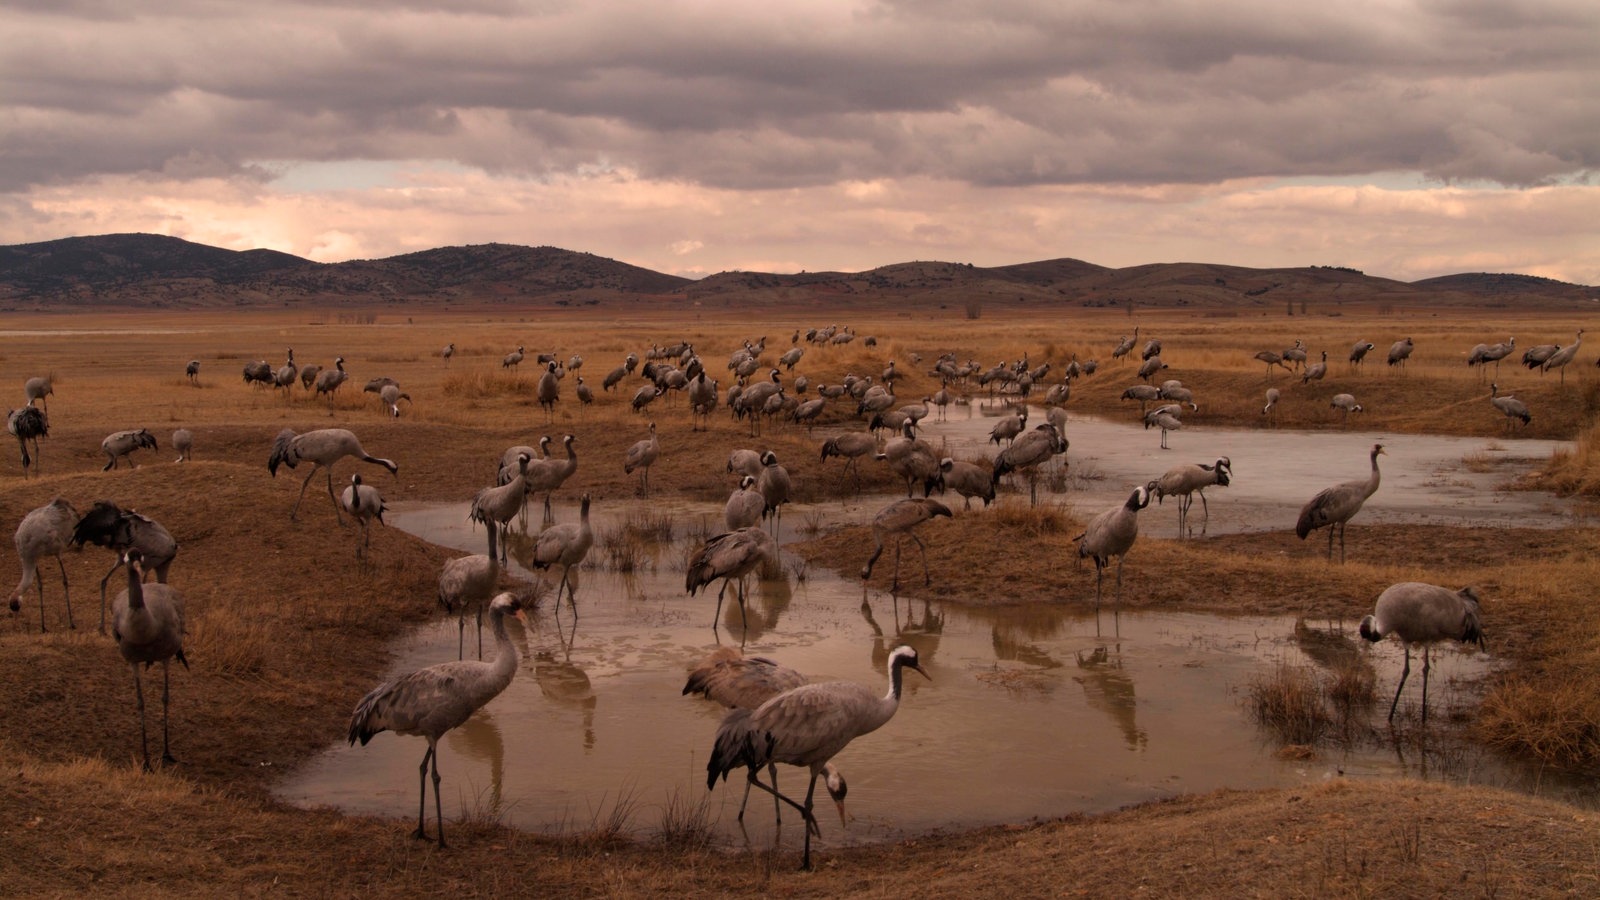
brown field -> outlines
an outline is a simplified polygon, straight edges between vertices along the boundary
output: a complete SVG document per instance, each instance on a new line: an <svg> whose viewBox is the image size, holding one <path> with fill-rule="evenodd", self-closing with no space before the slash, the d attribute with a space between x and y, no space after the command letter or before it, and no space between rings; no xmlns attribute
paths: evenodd
<svg viewBox="0 0 1600 900"><path fill-rule="evenodd" d="M1316 789L1184 796L1111 814L929 836L880 846L819 850L817 872L796 873L793 854L728 853L594 828L564 837L531 836L479 820L455 824L449 851L410 839L411 824L284 806L269 791L281 776L342 735L352 706L386 668L389 641L432 615L438 567L452 554L389 528L374 531L372 568L355 564L356 529L337 529L318 474L295 524L287 518L306 470L268 478L265 462L274 433L339 425L357 431L369 453L398 460L399 476L362 466L388 500L462 501L491 480L502 449L547 434L575 433L581 469L562 493L624 502L635 489L619 460L656 420L664 452L650 479L654 492L720 500L730 487L721 461L734 446L771 446L792 471L801 501L828 498L849 486L815 458L817 443L831 431L858 427L840 404L815 431L774 426L757 439L723 413L693 434L682 398L661 398L641 417L626 408L639 378L604 396L599 381L627 352L689 339L727 388L726 357L741 339L766 333L772 361L797 327L850 323L861 337L845 348L810 348L796 371L822 383L898 361L907 402L939 389L926 364L946 350L986 365L1027 354L1033 364L1099 357L1101 372L1074 384L1071 409L1131 417L1119 394L1135 377L1109 361L1110 347L1131 328L1165 341L1169 373L1196 391L1202 409L1186 421L1263 427L1264 368L1252 354L1301 340L1329 354L1329 377L1308 387L1278 371L1279 427L1343 428L1324 398L1347 390L1366 406L1362 428L1496 436L1506 425L1463 357L1472 344L1518 338L1497 379L1534 410L1527 436L1577 440L1577 450L1524 479L1569 491L1600 492L1593 425L1600 396L1594 353L1581 353L1561 381L1517 366L1523 347L1568 341L1583 321L1500 311L1348 311L1336 317L1071 312L1035 321L943 311L877 315L861 322L830 308L759 328L724 318L647 315L598 323L566 310L503 318L380 311L371 325L286 313L11 316L0 382L52 373L51 422L38 477L23 479L14 446L0 456L0 518L9 525L58 494L83 509L104 496L162 521L183 545L171 580L188 598L190 672L174 673L174 769L141 774L129 672L97 625L97 586L112 558L97 547L66 555L77 630L67 630L55 563L43 563L46 635L32 589L0 630L0 750L11 765L0 794L0 882L8 895L294 893L642 895L668 893L823 895L927 894L1106 895L1141 890L1157 895L1585 894L1600 892L1600 837L1593 812L1502 791L1419 782L1338 782ZM1552 766L1592 772L1600 757L1600 613L1585 598L1600 578L1600 531L1367 526L1349 532L1350 564L1324 565L1319 543L1283 534L1234 535L1184 543L1142 538L1126 571L1130 597L1155 608L1358 617L1387 584L1411 579L1480 587L1492 651L1512 664L1496 674L1475 714L1437 726ZM1006 496L997 509L936 522L923 533L940 564L926 596L962 603L991 603L985 577L1002 572L1013 602L1056 603L1094 580L1068 563L1076 525L1051 495L1039 513ZM254 358L280 365L289 346L302 366L344 356L351 375L330 409L296 386L292 400L241 383L241 367ZM582 374L602 400L578 411L569 375L552 425L533 399L539 351L585 357ZM844 526L793 548L817 564L855 572L864 529ZM135 454L142 467L102 473L101 437L141 426L156 434L162 450ZM391 420L361 385L376 375L396 377L414 401ZM1388 344L1409 334L1418 348L1404 373L1382 364ZM179 426L195 432L194 462L176 466L167 444ZM1363 372L1350 373L1344 357L1357 337L1377 344ZM530 355L515 375L501 371L500 357L521 343ZM895 490L882 466L864 465L869 490ZM4 550L0 578L18 577L16 554ZM199 387L183 378L186 360L202 361ZM357 466L345 461L335 472L336 490ZM458 350L448 368L437 353L450 340ZM1159 576L1176 570L1198 573L1188 584ZM1042 549L1062 564L1031 567Z"/></svg>

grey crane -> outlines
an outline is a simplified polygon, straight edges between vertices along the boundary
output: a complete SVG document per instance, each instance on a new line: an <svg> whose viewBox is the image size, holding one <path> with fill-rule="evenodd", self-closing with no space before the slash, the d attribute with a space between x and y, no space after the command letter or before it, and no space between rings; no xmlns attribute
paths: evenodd
<svg viewBox="0 0 1600 900"><path fill-rule="evenodd" d="M1303 340L1296 339L1293 347L1285 350L1281 355L1286 367L1303 368L1307 359L1307 354Z"/></svg>
<svg viewBox="0 0 1600 900"><path fill-rule="evenodd" d="M1138 371L1138 376L1147 382L1157 373L1169 367L1158 354L1147 358L1141 365Z"/></svg>
<svg viewBox="0 0 1600 900"><path fill-rule="evenodd" d="M1531 421L1531 414L1526 404L1511 395L1499 395L1497 383L1491 383L1491 403L1504 415L1507 432L1511 430L1513 421L1520 419L1525 428Z"/></svg>
<svg viewBox="0 0 1600 900"><path fill-rule="evenodd" d="M940 484L943 472L940 466L940 460L929 443L915 437L915 426L908 421L902 427L902 435L885 443L884 451L876 457L887 462L891 470L906 481L909 498L913 494L915 485L920 482L924 488L924 497L930 496L933 488Z"/></svg>
<svg viewBox="0 0 1600 900"><path fill-rule="evenodd" d="M576 613L575 597L570 574L573 567L581 565L594 543L594 538L590 520L591 497L586 492L581 499L579 522L552 526L542 531L536 541L532 561L533 568L545 570L554 565L559 565L562 570L562 577L556 588L555 600L558 610L562 589L566 590L569 601Z"/></svg>
<svg viewBox="0 0 1600 900"><path fill-rule="evenodd" d="M530 459L526 453L518 455L515 475L505 484L479 489L470 503L469 519L486 527L500 532L500 544L501 561L506 562L506 537L510 521L515 518L526 502L527 486L526 474Z"/></svg>
<svg viewBox="0 0 1600 900"><path fill-rule="evenodd" d="M31 584L37 588L40 608L40 631L46 632L43 586L37 571L38 561L51 555L57 559L62 579L68 627L75 629L70 603L70 589L61 554L71 543L73 529L78 519L77 511L70 502L58 495L50 503L30 511L24 516L14 535L14 542L21 569L21 579L10 599L10 606L13 611L20 610L22 596Z"/></svg>
<svg viewBox="0 0 1600 900"><path fill-rule="evenodd" d="M1278 403L1281 395L1277 388L1268 388L1265 395L1265 404L1262 410L1262 414L1266 415L1271 413Z"/></svg>
<svg viewBox="0 0 1600 900"><path fill-rule="evenodd" d="M172 446L179 454L175 462L181 462L190 461L192 457L193 435L189 429L181 428L175 430L172 436Z"/></svg>
<svg viewBox="0 0 1600 900"><path fill-rule="evenodd" d="M335 359L335 368L331 370L320 370L315 379L315 396L319 397L326 396L331 416L334 398L338 390L347 379L348 374L344 367L344 358L340 356Z"/></svg>
<svg viewBox="0 0 1600 900"><path fill-rule="evenodd" d="M178 591L163 583L148 585L143 584L142 556L137 549L129 549L121 560L127 567L127 586L112 602L113 637L124 660L129 663L135 681L137 705L140 717L141 741L144 771L152 771L148 746L141 668L159 662L163 669L162 703L163 707L163 762L177 763L170 751L169 727L170 685L170 662L175 659L189 669L182 645L184 630L184 601Z"/></svg>
<svg viewBox="0 0 1600 900"><path fill-rule="evenodd" d="M1162 341L1158 338L1154 338L1147 341L1141 351L1141 358L1147 361L1152 358L1159 356L1162 350Z"/></svg>
<svg viewBox="0 0 1600 900"><path fill-rule="evenodd" d="M429 743L418 772L420 789L418 825L414 838L428 840L425 828L425 795L430 763L435 798L438 847L445 847L437 761L437 742L447 732L465 723L476 711L489 703L510 684L518 667L518 654L503 621L508 614L523 619L520 601L511 593L500 593L490 604L491 627L497 651L493 662L459 660L436 664L381 683L356 705L348 729L348 743L366 745L374 735L386 730L402 735L421 735Z"/></svg>
<svg viewBox="0 0 1600 900"><path fill-rule="evenodd" d="M719 401L718 383L707 375L703 368L697 365L697 371L689 381L687 389L690 409L692 430L706 430L709 426L709 417L715 410Z"/></svg>
<svg viewBox="0 0 1600 900"><path fill-rule="evenodd" d="M809 435L817 419L820 415L826 403L826 398L819 396L797 404L791 416L792 420L798 424L804 424ZM797 382L797 390L799 386Z"/></svg>
<svg viewBox="0 0 1600 900"><path fill-rule="evenodd" d="M809 870L811 835L819 830L812 812L815 785L826 764L856 738L879 729L895 715L902 693L902 669L909 668L930 679L912 646L899 645L888 656L889 690L880 698L869 687L848 681L821 682L799 686L769 699L754 711L736 709L729 712L719 726L714 750L707 766L709 788L735 768L747 767L747 781L800 811L807 825L801 868ZM759 781L756 775L760 768L775 762L810 768L811 778L803 806Z"/></svg>
<svg viewBox="0 0 1600 900"><path fill-rule="evenodd" d="M1522 362L1527 369L1538 369L1542 370L1543 364L1559 349L1559 345L1551 343L1536 345L1527 349L1522 356Z"/></svg>
<svg viewBox="0 0 1600 900"><path fill-rule="evenodd" d="M573 354L569 359L566 365L566 370L575 373L583 366L584 360L582 356L578 354Z"/></svg>
<svg viewBox="0 0 1600 900"><path fill-rule="evenodd" d="M1376 492L1380 483L1378 456L1385 453L1383 444L1374 444L1371 451L1371 473L1367 479L1344 482L1319 492L1302 508L1296 524L1296 535L1304 541L1314 529L1327 527L1329 531L1327 556L1330 562L1334 532L1338 531L1342 564L1345 560L1345 531L1348 521L1359 512L1365 501Z"/></svg>
<svg viewBox="0 0 1600 900"><path fill-rule="evenodd" d="M53 395L52 377L47 375L28 378L25 382L24 387L26 400L29 405L33 405L37 401L43 405L44 411L48 414L48 396Z"/></svg>
<svg viewBox="0 0 1600 900"><path fill-rule="evenodd" d="M1159 399L1174 401L1180 406L1186 405L1190 407L1191 411L1198 411L1198 406L1194 399L1194 395L1192 390L1182 385L1181 381L1174 379L1163 383L1159 389Z"/></svg>
<svg viewBox="0 0 1600 900"><path fill-rule="evenodd" d="M1156 484L1152 481L1133 490L1127 501L1101 513L1091 520L1084 532L1072 539L1078 543L1077 558L1091 557L1095 562L1097 578L1096 587L1096 610L1100 607L1102 596L1103 573L1113 555L1118 558L1116 582L1116 601L1120 606L1121 573L1126 554L1138 537L1138 512L1148 506Z"/></svg>
<svg viewBox="0 0 1600 900"><path fill-rule="evenodd" d="M107 592L110 579L123 564L125 552L131 549L139 551L142 562L141 570L145 575L154 574L158 583L167 584L168 571L179 549L178 543L166 528L156 521L133 510L124 510L110 500L98 500L75 524L71 538L74 545L81 546L91 544L113 550L115 561L100 583L101 609L99 631L104 635L106 626Z"/></svg>
<svg viewBox="0 0 1600 900"><path fill-rule="evenodd" d="M720 621L720 611L729 580L737 580L737 598L741 612L741 621L747 628L745 578L764 564L777 562L779 554L777 542L760 527L748 527L722 533L709 538L691 557L687 569L685 588L692 598L702 588L719 579L724 582L718 593L718 603L713 622L714 632Z"/></svg>
<svg viewBox="0 0 1600 900"><path fill-rule="evenodd" d="M1327 370L1327 353L1325 350L1321 352L1321 358L1319 362L1306 366L1302 374L1302 385L1307 384L1312 380L1320 380L1325 377Z"/></svg>
<svg viewBox="0 0 1600 900"><path fill-rule="evenodd" d="M440 351L440 355L447 367L456 352L455 344L451 341Z"/></svg>
<svg viewBox="0 0 1600 900"><path fill-rule="evenodd" d="M749 475L742 475L739 488L733 491L725 505L724 520L726 530L730 531L759 525L765 512L766 501L760 491L755 489L757 479Z"/></svg>
<svg viewBox="0 0 1600 900"><path fill-rule="evenodd" d="M245 383L258 387L275 384L275 371L269 361L262 359L247 362L242 369L243 379Z"/></svg>
<svg viewBox="0 0 1600 900"><path fill-rule="evenodd" d="M140 448L158 449L156 438L145 429L138 429L114 432L103 439L101 447L108 457L108 462L103 466L102 471L108 471L117 467L118 460L123 457L129 457L130 466L137 467L132 461L131 454Z"/></svg>
<svg viewBox="0 0 1600 900"><path fill-rule="evenodd" d="M733 647L718 647L689 672L682 695L699 694L726 707L752 712L773 697L807 683L808 679L797 671L765 657L746 657ZM823 766L824 784L840 812L842 826L849 822L844 809L847 786L842 775L831 762ZM741 822L749 799L750 785L748 781L737 819ZM776 763L769 763L767 769L772 787L777 788ZM781 825L781 801L774 797L775 815Z"/></svg>
<svg viewBox="0 0 1600 900"><path fill-rule="evenodd" d="M1491 345L1484 343L1477 344L1469 353L1467 361L1468 367L1478 367L1480 379L1484 376L1486 365L1492 361L1495 365L1495 372L1497 377L1500 361L1514 351L1515 339L1512 335L1508 341Z"/></svg>
<svg viewBox="0 0 1600 900"><path fill-rule="evenodd" d="M525 354L523 345L519 345L514 351L505 355L502 360L502 369L513 369L517 367L523 359Z"/></svg>
<svg viewBox="0 0 1600 900"><path fill-rule="evenodd" d="M887 505L874 516L870 527L876 547L861 571L862 580L869 579L875 564L883 551L886 535L895 535L895 564L891 582L891 592L899 590L898 575L902 542L909 536L921 551L925 576L925 585L931 585L931 574L929 570L925 544L915 532L916 527L937 517L953 517L952 511L944 504L930 498L904 498Z"/></svg>
<svg viewBox="0 0 1600 900"><path fill-rule="evenodd" d="M1349 356L1349 363L1353 366L1361 366L1364 362L1365 355L1376 347L1370 342L1362 340L1358 340L1352 345Z"/></svg>
<svg viewBox="0 0 1600 900"><path fill-rule="evenodd" d="M1409 674L1412 645L1421 645L1423 652L1423 685L1421 718L1425 724L1427 715L1427 686L1431 666L1430 651L1433 644L1442 641L1457 641L1486 648L1480 621L1480 598L1471 586L1455 591L1432 584L1417 582L1402 582L1390 586L1380 594L1373 614L1364 617L1359 626L1359 635L1371 642L1377 642L1392 634L1402 642L1405 662L1388 718L1392 723L1401 692Z"/></svg>
<svg viewBox="0 0 1600 900"><path fill-rule="evenodd" d="M975 497L981 499L984 507L988 506L995 500L995 484L990 470L973 463L946 458L940 461L944 472L943 477L947 490L953 490L964 498L963 510L970 510L970 500Z"/></svg>
<svg viewBox="0 0 1600 900"><path fill-rule="evenodd" d="M1138 400L1141 404L1141 416L1146 410L1149 402L1160 399L1160 391L1158 387L1148 384L1132 385L1123 391L1120 400Z"/></svg>
<svg viewBox="0 0 1600 900"><path fill-rule="evenodd" d="M820 459L824 461L836 456L845 460L846 468L852 472L855 486L858 493L860 489L860 478L858 462L861 457L876 453L878 448L877 439L869 432L846 432L834 436L824 441L821 446Z"/></svg>
<svg viewBox="0 0 1600 900"><path fill-rule="evenodd" d="M1004 441L1009 444L1025 431L1029 413L1029 409L1025 404L1017 407L1017 412L1002 418L991 428L989 442L997 445Z"/></svg>
<svg viewBox="0 0 1600 900"><path fill-rule="evenodd" d="M1348 393L1341 393L1335 395L1330 401L1330 408L1342 410L1346 424L1351 412L1363 412L1364 407L1358 403L1353 395Z"/></svg>
<svg viewBox="0 0 1600 900"><path fill-rule="evenodd" d="M411 396L396 384L384 384L379 391L380 401L393 418L400 417L400 409L398 405L400 400L412 401Z"/></svg>
<svg viewBox="0 0 1600 900"><path fill-rule="evenodd" d="M1561 347L1548 357L1541 366L1541 374L1553 368L1560 370L1561 381L1564 385L1564 376L1565 366L1574 359L1581 345L1583 330L1579 328L1573 343Z"/></svg>
<svg viewBox="0 0 1600 900"><path fill-rule="evenodd" d="M1030 505L1036 505L1036 474L1039 466L1067 450L1068 442L1053 424L1046 421L1015 440L1011 445L996 455L990 477L991 487L997 486L1001 478L1013 471L1024 471L1028 473L1030 492Z"/></svg>
<svg viewBox="0 0 1600 900"><path fill-rule="evenodd" d="M1277 366L1289 370L1288 366L1284 364L1282 355L1277 352L1264 350L1256 353L1253 358L1266 364L1266 374L1268 379L1271 378L1273 366Z"/></svg>
<svg viewBox="0 0 1600 900"><path fill-rule="evenodd" d="M771 517L775 536L781 532L781 519L782 507L789 502L792 485L792 481L787 469L780 464L776 455L773 451L768 450L762 454L763 468L757 480L757 488L765 500L764 518Z"/></svg>
<svg viewBox="0 0 1600 900"><path fill-rule="evenodd" d="M1387 356L1388 365L1392 367L1397 366L1404 368L1406 362L1414 350L1413 338L1407 337L1392 344Z"/></svg>
<svg viewBox="0 0 1600 900"><path fill-rule="evenodd" d="M291 429L285 428L275 438L268 460L269 473L274 477L280 466L285 465L294 470L301 462L309 461L314 464L303 483L299 496L291 512L291 521L295 520L298 510L310 481L319 469L326 469L328 494L335 507L336 519L342 527L344 523L332 485L332 467L341 459L347 456L385 468L396 476L399 467L392 460L372 456L367 453L354 433L342 428L320 429L297 434Z"/></svg>
<svg viewBox="0 0 1600 900"><path fill-rule="evenodd" d="M298 368L294 362L293 349L288 347L286 364L274 371L273 382L275 387L284 391L286 400L290 398L291 390L298 373Z"/></svg>
<svg viewBox="0 0 1600 900"><path fill-rule="evenodd" d="M1113 350L1111 356L1114 361L1119 361L1125 359L1132 350L1137 342L1138 332L1138 328L1136 327L1132 336L1123 336L1116 347Z"/></svg>
<svg viewBox="0 0 1600 900"><path fill-rule="evenodd" d="M1169 470L1156 480L1154 493L1159 505L1168 495L1178 497L1178 531L1180 539L1187 535L1186 524L1193 497L1197 494L1202 501L1204 520L1202 535L1209 520L1208 506L1204 493L1205 488L1212 486L1227 487L1231 480L1231 460L1227 457L1219 457L1214 464L1197 463L1177 466Z"/></svg>
<svg viewBox="0 0 1600 900"><path fill-rule="evenodd" d="M201 365L199 359L192 359L185 365L185 374L190 383L195 386L199 387L199 374Z"/></svg>
<svg viewBox="0 0 1600 900"><path fill-rule="evenodd" d="M746 448L736 448L730 452L727 461L727 472L758 477L764 467L762 452Z"/></svg>
<svg viewBox="0 0 1600 900"><path fill-rule="evenodd" d="M577 470L578 460L575 448L576 436L567 433L562 439L566 457L558 459L548 456L544 459L530 462L527 471L527 493L532 494L544 493L542 522L547 525L554 522L552 503L553 493L565 484ZM549 438L542 438L540 446L545 446Z"/></svg>
<svg viewBox="0 0 1600 900"><path fill-rule="evenodd" d="M501 570L497 547L497 528L486 528L488 544L487 554L475 554L446 561L439 576L437 596L439 604L448 613L455 612L458 617L458 659L464 658L464 619L466 608L474 604L478 630L478 657L482 659L482 616L484 608L497 589Z"/></svg>
<svg viewBox="0 0 1600 900"><path fill-rule="evenodd" d="M624 462L624 474L631 474L636 470L641 471L641 479L638 491L639 496L648 496L648 478L649 470L659 457L660 451L656 424L652 420L649 424L649 437L634 444L626 451Z"/></svg>
<svg viewBox="0 0 1600 900"><path fill-rule="evenodd" d="M666 391L654 384L650 383L642 386L637 390L630 402L631 409L634 413L638 413Z"/></svg>
<svg viewBox="0 0 1600 900"><path fill-rule="evenodd" d="M1159 427L1161 431L1161 449L1170 449L1168 442L1168 432L1182 428L1182 423L1179 417L1181 406L1172 403L1147 411L1143 419L1145 428Z"/></svg>
<svg viewBox="0 0 1600 900"><path fill-rule="evenodd" d="M537 448L526 445L516 445L504 451L497 465L497 484L504 484L515 478L519 471L519 456L526 454L530 459L529 468L524 478L532 484L535 467L542 467L544 463L550 459L549 446L551 439L547 434L539 439ZM518 513L520 526L526 531L526 500ZM552 521L547 513L547 522Z"/></svg>
<svg viewBox="0 0 1600 900"><path fill-rule="evenodd" d="M540 377L536 390L536 394L539 405L546 411L547 422L553 421L555 404L559 401L560 392L559 387L559 378L557 374L558 363L552 361L546 364L546 370Z"/></svg>
<svg viewBox="0 0 1600 900"><path fill-rule="evenodd" d="M594 396L591 389L585 382L582 376L578 375L576 378L576 384L574 390L574 394L580 403L580 413L594 402Z"/></svg>
<svg viewBox="0 0 1600 900"><path fill-rule="evenodd" d="M369 521L374 520L383 525L383 514L387 509L379 491L374 487L363 484L360 474L355 472L351 477L351 483L341 494L341 506L362 526L363 540L357 551L357 558L363 558L370 545Z"/></svg>
<svg viewBox="0 0 1600 900"><path fill-rule="evenodd" d="M7 412L7 431L18 440L24 476L26 477L30 468L38 459L40 455L38 442L40 437L48 436L48 420L38 408L29 405ZM30 440L33 444L33 455L28 454L28 446Z"/></svg>

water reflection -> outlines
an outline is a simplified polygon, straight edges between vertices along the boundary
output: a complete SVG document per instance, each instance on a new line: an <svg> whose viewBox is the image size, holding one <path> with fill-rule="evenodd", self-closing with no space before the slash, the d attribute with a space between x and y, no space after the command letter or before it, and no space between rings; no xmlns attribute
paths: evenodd
<svg viewBox="0 0 1600 900"><path fill-rule="evenodd" d="M1240 685L1285 660L1325 669L1367 666L1384 686L1399 677L1400 647L1356 642L1347 629L1283 617L1235 617L1137 612L1098 616L1084 602L983 609L876 592L815 566L800 581L787 571L751 583L748 628L730 607L708 635L709 597L687 597L681 560L698 537L680 534L657 549L659 562L616 572L594 557L580 575L579 615L541 603L528 630L513 630L525 658L517 680L489 707L496 735L442 742L441 752L474 771L488 759L492 790L510 822L529 828L578 827L627 788L648 800L633 827L651 830L661 796L704 797L705 767L721 710L680 698L685 672L726 636L747 641L746 654L769 656L812 677L849 679L881 690L888 652L900 642L913 646L936 680L909 679L902 707L891 724L851 744L836 762L849 774L853 821L847 829L828 828L822 846L896 836L945 826L1023 821L1030 817L1110 809L1179 792L1313 783L1329 777L1380 777L1438 771L1449 756L1434 739L1395 742L1360 718L1348 743L1311 760L1281 760L1238 701ZM288 799L400 817L414 804L415 757L406 741L379 738L358 754L338 744L281 788ZM436 542L476 552L481 535L468 531L459 509L395 504L392 523ZM443 618L396 647L395 673L455 657L456 624ZM1466 699L1491 662L1481 654L1441 653L1434 663L1436 680ZM1518 784L1520 772L1473 753L1449 770L1480 783ZM737 839L740 790L709 795L720 832ZM745 816L751 840L798 844L799 828L776 833L767 816ZM519 753L494 756L500 731ZM688 522L699 510L686 503L673 515ZM596 529L614 527L621 517L601 515ZM534 585L534 576L516 565L512 573Z"/></svg>
<svg viewBox="0 0 1600 900"><path fill-rule="evenodd" d="M479 801L485 813L496 817L504 811L505 744L497 719L489 709L482 709L466 722L445 734L445 744L447 749L462 758L477 763L467 771L474 773L481 771L482 765L486 763L489 771L488 796ZM472 777L468 774L466 783L472 783Z"/></svg>

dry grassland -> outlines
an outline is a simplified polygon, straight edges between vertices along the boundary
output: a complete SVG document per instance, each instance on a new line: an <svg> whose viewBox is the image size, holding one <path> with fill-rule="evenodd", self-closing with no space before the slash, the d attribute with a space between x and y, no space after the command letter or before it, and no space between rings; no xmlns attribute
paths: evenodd
<svg viewBox="0 0 1600 900"><path fill-rule="evenodd" d="M640 416L627 409L638 377L603 395L601 379L628 352L688 339L727 386L726 355L760 327L646 311L598 322L575 311L514 318L379 313L377 325L352 325L302 312L11 317L10 328L33 330L0 355L0 384L52 373L55 387L39 476L23 480L13 444L0 457L0 520L9 524L60 494L84 510L99 497L137 508L168 526L182 545L170 579L188 598L190 671L174 673L174 770L140 774L130 675L97 625L98 584L113 558L96 547L65 555L78 629L67 631L56 565L43 564L46 633L31 589L19 614L0 621L0 751L10 763L0 794L0 882L8 895L294 893L641 895L666 893L880 896L915 891L931 896L1084 894L1247 895L1594 894L1600 884L1600 837L1590 812L1498 791L1413 782L1337 783L1311 791L1217 792L1117 812L822 853L819 872L796 874L792 854L710 852L684 840L625 839L600 826L562 838L533 836L477 821L456 826L450 851L409 839L409 824L286 807L269 795L278 777L342 735L351 707L385 669L390 640L433 615L437 571L448 554L392 529L376 529L369 568L354 559L359 530L337 528L320 473L310 484L298 523L287 518L306 471L266 474L267 449L279 428L351 427L370 453L399 461L399 476L360 466L388 500L462 501L491 480L503 448L574 433L581 467L562 493L624 503L636 485L621 469L622 452L658 421L663 452L650 478L654 493L721 500L731 486L722 461L734 446L772 447L791 471L802 501L837 496L851 485L815 453L825 434L860 427L840 403L815 430L773 426L757 439L723 413L694 433L682 398L661 398ZM861 337L844 348L809 348L795 372L827 384L898 361L908 401L939 389L926 364L945 350L986 365L1027 354L1033 363L1098 357L1102 371L1073 385L1073 410L1132 416L1119 394L1135 377L1108 357L1123 332L1163 338L1171 371L1200 397L1194 424L1340 429L1325 398L1349 390L1366 406L1364 427L1407 432L1496 435L1506 426L1464 358L1472 344L1518 338L1497 379L1535 411L1527 436L1582 440L1542 478L1571 491L1600 489L1590 430L1600 395L1593 354L1581 354L1561 383L1516 366L1522 347L1567 340L1583 322L1551 317L1465 313L1249 318L1081 313L1039 321L961 318L954 310L850 322ZM1463 730L1493 746L1571 768L1600 764L1600 614L1586 599L1600 577L1600 532L1368 526L1350 532L1348 566L1322 565L1320 544L1281 534L1233 535L1186 543L1142 538L1124 573L1127 603L1155 608L1356 617L1389 582L1411 579L1480 586L1493 653L1510 661ZM1028 511L1010 494L997 509L938 521L922 532L939 567L927 596L962 603L1091 604L1094 569L1071 564L1076 523L1051 493L1043 511ZM302 365L344 356L351 375L330 408L296 386L290 398L242 383L242 365L259 357L279 366L288 346ZM1275 424L1259 414L1267 380L1254 352L1289 347L1296 337L1330 353L1328 378L1311 386L1274 373L1284 397ZM541 351L585 357L581 373L601 401L578 410L570 374L551 424L533 396ZM863 528L822 528L798 550L814 565L856 570ZM135 454L142 467L102 473L101 437L140 426L155 432L162 450ZM833 309L766 326L769 360L787 347L793 329L848 320ZM397 379L413 399L394 420L360 387L380 374ZM1382 364L1387 344L1409 334L1418 348L1404 373ZM177 466L167 444L178 426L195 432L195 462ZM1378 344L1362 373L1350 373L1343 357L1357 337ZM862 466L869 492L898 489L881 464ZM501 370L500 358L521 343L530 353L518 372ZM0 577L18 577L16 555L4 550ZM187 359L202 361L199 387L182 375ZM451 340L458 350L447 366L437 352ZM336 491L358 466L338 465Z"/></svg>

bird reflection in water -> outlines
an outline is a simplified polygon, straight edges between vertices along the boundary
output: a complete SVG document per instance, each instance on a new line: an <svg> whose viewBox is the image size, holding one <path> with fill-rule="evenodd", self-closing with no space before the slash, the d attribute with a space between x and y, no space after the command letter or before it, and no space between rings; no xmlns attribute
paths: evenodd
<svg viewBox="0 0 1600 900"><path fill-rule="evenodd" d="M485 799L480 788L476 804L485 818L491 821L498 820L505 810L503 804L503 786L505 751L502 734L493 714L486 710L480 710L462 725L446 734L446 742L453 753L465 758L487 763L489 771L488 795Z"/></svg>
<svg viewBox="0 0 1600 900"><path fill-rule="evenodd" d="M534 653L534 673L542 695L554 704L578 710L583 717L584 749L591 752L595 743L594 719L597 699L589 678L582 668L570 660L570 647L566 647L560 660L551 650L541 649Z"/></svg>
<svg viewBox="0 0 1600 900"><path fill-rule="evenodd" d="M930 663L938 647L945 623L945 613L941 610L935 610L931 601L907 599L904 622L901 622L899 596L891 593L894 634L888 636L877 622L864 586L860 611L874 635L871 657L873 669L881 669L888 664L891 647L903 644L914 647L923 661ZM921 602L921 616L916 615L916 605Z"/></svg>
<svg viewBox="0 0 1600 900"><path fill-rule="evenodd" d="M1086 653L1079 651L1076 661L1081 673L1073 678L1083 687L1087 703L1092 707L1107 714L1119 728L1129 749L1142 749L1148 742L1148 734L1136 724L1136 699L1133 681L1124 668L1120 656L1120 644L1114 651L1106 645L1101 645Z"/></svg>

